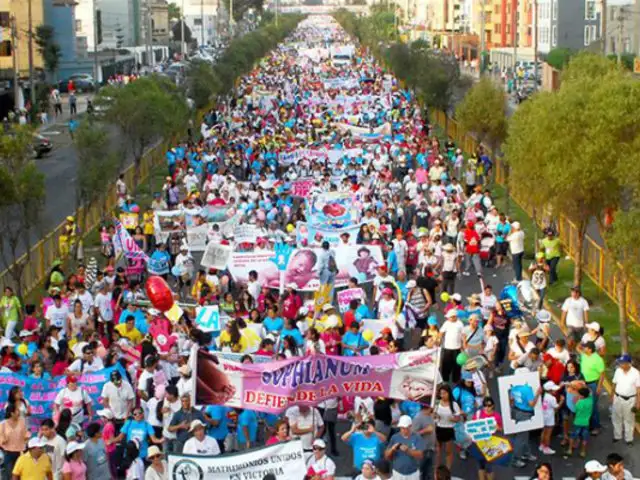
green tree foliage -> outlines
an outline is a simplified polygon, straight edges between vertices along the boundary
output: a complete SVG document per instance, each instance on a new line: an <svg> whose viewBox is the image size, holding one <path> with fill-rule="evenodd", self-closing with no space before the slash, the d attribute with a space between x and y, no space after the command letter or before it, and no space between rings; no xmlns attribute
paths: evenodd
<svg viewBox="0 0 640 480"><path fill-rule="evenodd" d="M194 102L197 109L210 105L213 96L220 92L221 88L221 83L215 73L214 69L208 62L202 61L192 61L186 74L188 95Z"/></svg>
<svg viewBox="0 0 640 480"><path fill-rule="evenodd" d="M134 190L138 184L141 163L144 153L156 142L173 134L184 130L188 117L188 109L185 98L169 80L156 76L151 76L139 79L129 84L126 88L108 87L101 90L96 103L106 105L105 121L116 125L119 129L127 150L132 153L134 160Z"/></svg>
<svg viewBox="0 0 640 480"><path fill-rule="evenodd" d="M555 48L550 51L546 57L546 61L549 65L558 70L562 70L569 62L571 58L575 53L573 50L566 48Z"/></svg>
<svg viewBox="0 0 640 480"><path fill-rule="evenodd" d="M55 31L53 26L44 24L36 27L34 40L36 44L38 53L42 56L46 71L50 74L52 79L55 80L55 75L59 66L62 53L59 45L55 40Z"/></svg>
<svg viewBox="0 0 640 480"><path fill-rule="evenodd" d="M168 12L169 20L180 20L182 15L182 13L180 7L175 2L171 2L169 3L168 4Z"/></svg>
<svg viewBox="0 0 640 480"><path fill-rule="evenodd" d="M83 205L87 207L92 204L104 201L110 185L104 179L114 178L118 168L118 160L112 152L108 133L103 127L94 122L83 121L75 131L73 140L77 154L78 162L76 190L76 211L83 211L78 208ZM78 225L80 232L86 232L86 219L84 215L80 215L78 219Z"/></svg>
<svg viewBox="0 0 640 480"><path fill-rule="evenodd" d="M11 265L10 274L16 286L18 296L22 296L23 273L29 260L32 234L40 228L45 197L45 189L44 176L38 169L33 159L34 155L33 144L33 131L28 127L20 127L11 133L0 136L0 181L2 185L0 192L0 222L3 240L0 244L0 255L5 265ZM21 251L27 252L25 256L21 258Z"/></svg>
<svg viewBox="0 0 640 480"><path fill-rule="evenodd" d="M583 272L583 246L587 225L592 218L600 219L605 209L618 209L622 200L622 193L633 180L628 166L635 165L636 171L640 155L640 85L630 76L602 57L587 53L579 55L568 64L559 92L534 97L512 117L504 150L509 165L516 178L523 182L530 176L529 182L519 185L529 191L535 187L556 212L562 212L575 223L578 233L573 250L575 264L574 283L581 284Z"/></svg>
<svg viewBox="0 0 640 480"><path fill-rule="evenodd" d="M507 127L507 117L506 102L504 90L489 78L484 77L470 89L456 109L456 117L463 129L476 135L479 143L487 141L493 150L505 139Z"/></svg>

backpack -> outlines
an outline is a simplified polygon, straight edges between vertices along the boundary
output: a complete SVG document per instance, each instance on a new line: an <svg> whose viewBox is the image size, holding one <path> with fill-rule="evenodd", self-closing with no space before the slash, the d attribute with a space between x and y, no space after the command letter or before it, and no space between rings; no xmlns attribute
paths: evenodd
<svg viewBox="0 0 640 480"><path fill-rule="evenodd" d="M338 272L338 269L337 264L333 255L331 255L329 256L328 265L328 269L331 273L335 273L334 274Z"/></svg>

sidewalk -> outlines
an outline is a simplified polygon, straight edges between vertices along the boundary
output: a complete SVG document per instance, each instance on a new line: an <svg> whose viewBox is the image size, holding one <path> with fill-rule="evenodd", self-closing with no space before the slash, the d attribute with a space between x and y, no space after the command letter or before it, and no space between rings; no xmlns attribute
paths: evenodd
<svg viewBox="0 0 640 480"><path fill-rule="evenodd" d="M48 133L46 132L56 126L59 131L61 126L66 126L71 118L69 103L69 94L61 94L62 104L62 114L59 114L57 117L53 116L53 107L48 114L48 121L46 124L42 124L38 127L38 131L43 134ZM87 101L93 99L94 95L93 93L85 93L81 94L76 94L77 102L77 116L86 112L87 105Z"/></svg>

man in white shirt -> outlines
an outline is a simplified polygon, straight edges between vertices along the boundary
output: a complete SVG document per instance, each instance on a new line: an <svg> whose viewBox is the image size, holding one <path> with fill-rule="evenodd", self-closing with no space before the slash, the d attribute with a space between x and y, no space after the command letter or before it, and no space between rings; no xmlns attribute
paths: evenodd
<svg viewBox="0 0 640 480"><path fill-rule="evenodd" d="M302 441L303 450L309 452L312 450L312 446L314 439L321 438L324 431L324 422L320 413L315 407L301 405L291 407L286 411L285 415L289 420L292 435Z"/></svg>
<svg viewBox="0 0 640 480"><path fill-rule="evenodd" d="M313 454L307 459L306 463L307 469L312 469L314 473L324 480L334 480L335 476L336 466L332 459L326 455L326 443L321 438L315 439L312 446L313 450Z"/></svg>
<svg viewBox="0 0 640 480"><path fill-rule="evenodd" d="M185 442L182 454L206 456L212 456L219 455L220 451L218 443L214 438L210 437L205 434L205 425L200 419L196 419L191 422L189 431L193 436Z"/></svg>
<svg viewBox="0 0 640 480"><path fill-rule="evenodd" d="M53 325L61 329L62 335L66 337L66 320L70 313L68 305L62 303L61 295L57 294L53 296L54 304L48 307L45 316L47 330L52 325Z"/></svg>
<svg viewBox="0 0 640 480"><path fill-rule="evenodd" d="M451 376L451 383L456 383L460 380L461 366L457 364L457 357L462 348L464 324L457 318L457 311L454 307L446 313L446 320L440 329L439 342L443 346L442 359L442 370L443 382L448 382Z"/></svg>
<svg viewBox="0 0 640 480"><path fill-rule="evenodd" d="M177 437L175 432L170 432L168 428L175 413L181 409L181 403L177 388L173 385L167 385L165 392L165 397L163 405L163 431L164 447L163 449L165 453L177 453L176 448L176 439Z"/></svg>
<svg viewBox="0 0 640 480"><path fill-rule="evenodd" d="M511 225L511 231L507 238L512 258L515 280L519 282L522 280L522 262L524 254L524 240L525 236L522 230L519 222L513 222Z"/></svg>
<svg viewBox="0 0 640 480"><path fill-rule="evenodd" d="M87 344L82 349L82 357L75 360L68 368L66 374L77 375L79 376L84 374L98 371L104 369L104 365L101 358L97 357L92 346Z"/></svg>
<svg viewBox="0 0 640 480"><path fill-rule="evenodd" d="M562 306L561 325L568 330L568 348L570 352L573 352L577 343L581 341L581 339L585 332L584 329L586 323L588 323L588 317L589 305L587 301L581 296L581 292L579 286L574 286L571 290L571 295L564 302Z"/></svg>
<svg viewBox="0 0 640 480"><path fill-rule="evenodd" d="M94 302L94 306L98 322L103 323L108 323L113 321L113 310L111 302L111 293L107 291L107 285L105 281L100 287L98 293L95 297Z"/></svg>
<svg viewBox="0 0 640 480"><path fill-rule="evenodd" d="M635 425L635 413L640 407L640 371L631 365L632 360L630 354L624 354L618 358L618 367L615 371L613 379L613 384L615 385L612 414L612 420L614 431L614 443L618 441L622 438L624 432L625 441L629 446L632 445Z"/></svg>
<svg viewBox="0 0 640 480"><path fill-rule="evenodd" d="M123 381L121 373L116 370L111 373L110 381L105 384L101 393L102 403L105 409L110 409L114 417L113 421L116 426L122 426L131 413L135 405L135 394L132 387L129 383Z"/></svg>
<svg viewBox="0 0 640 480"><path fill-rule="evenodd" d="M388 283L395 283L395 279L388 272L387 265L381 265L377 267L377 273L373 280L374 292L374 299L377 303L382 295L383 284Z"/></svg>
<svg viewBox="0 0 640 480"><path fill-rule="evenodd" d="M49 456L51 460L53 475L53 480L62 480L62 470L65 459L65 450L67 442L65 441L63 437L57 434L54 423L51 419L45 419L40 426L40 438L44 445L44 450Z"/></svg>
<svg viewBox="0 0 640 480"><path fill-rule="evenodd" d="M254 270L249 271L249 276L247 285L247 289L249 294L253 299L257 303L261 290L261 285L258 281L258 273Z"/></svg>
<svg viewBox="0 0 640 480"><path fill-rule="evenodd" d="M76 300L80 300L82 307L83 313L90 314L91 307L93 306L94 302L93 295L85 289L85 285L83 283L79 283L76 288L76 293L70 297L69 304L73 304Z"/></svg>

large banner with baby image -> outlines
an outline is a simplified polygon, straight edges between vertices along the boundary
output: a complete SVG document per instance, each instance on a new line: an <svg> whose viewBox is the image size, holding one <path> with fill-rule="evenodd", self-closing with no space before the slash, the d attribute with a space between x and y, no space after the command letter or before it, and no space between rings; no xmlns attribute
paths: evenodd
<svg viewBox="0 0 640 480"><path fill-rule="evenodd" d="M438 349L385 355L351 357L315 355L259 364L249 364L230 361L204 350L199 350L195 356L196 380L195 403L201 405L219 404L265 412L278 413L293 405L314 405L331 398L347 396L376 397L385 397L431 404L438 384L440 382Z"/></svg>
<svg viewBox="0 0 640 480"><path fill-rule="evenodd" d="M334 229L346 228L358 224L360 217L360 211L357 206L351 193L332 192L315 195L308 203L308 214L309 224L317 228Z"/></svg>
<svg viewBox="0 0 640 480"><path fill-rule="evenodd" d="M319 276L319 269L320 257L323 251L319 248L297 248L292 251L287 261L283 277L275 262L274 252L267 251L261 252L233 252L227 266L235 281L243 285L248 282L249 272L253 270L258 273L258 281L263 286L271 288L280 288L282 278L285 285L294 283L300 291L316 291L320 285ZM346 286L350 277L356 277L362 283L373 281L377 266L385 264L380 246L346 245L333 249L338 270L335 278L334 287Z"/></svg>

